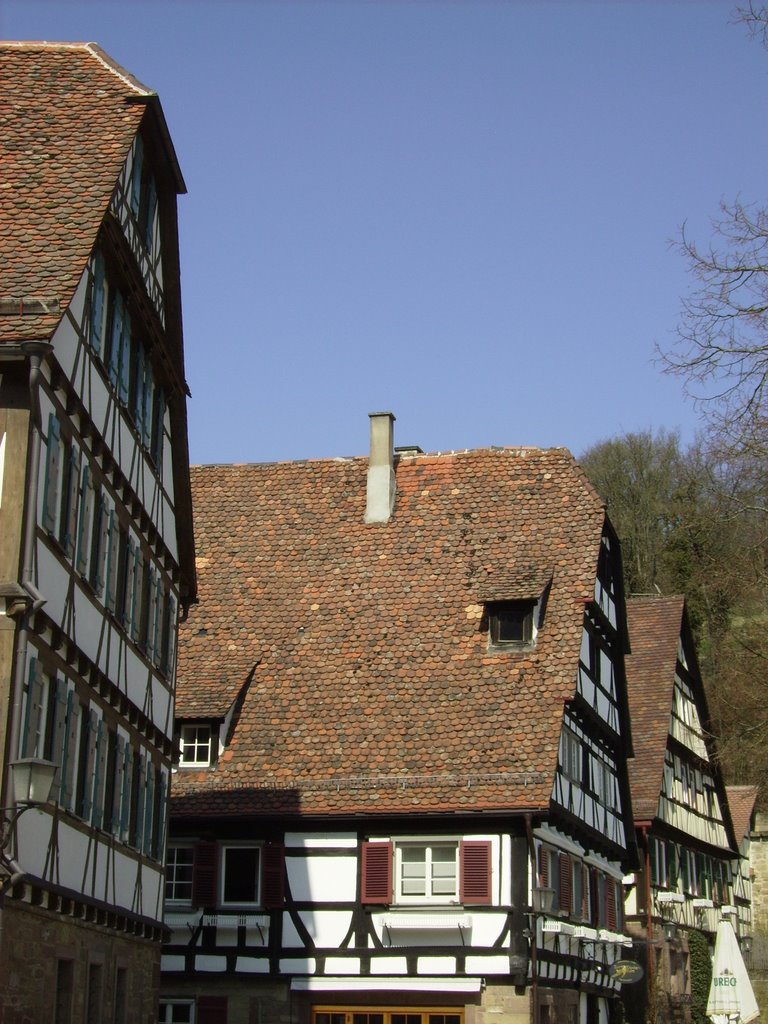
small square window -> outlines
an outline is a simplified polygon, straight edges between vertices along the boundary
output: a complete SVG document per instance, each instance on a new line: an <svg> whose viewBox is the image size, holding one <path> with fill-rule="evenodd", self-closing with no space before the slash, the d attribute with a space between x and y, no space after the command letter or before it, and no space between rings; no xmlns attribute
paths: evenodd
<svg viewBox="0 0 768 1024"><path fill-rule="evenodd" d="M531 646L534 636L534 615L535 603L531 601L510 601L495 603L489 606L488 613L490 646L498 648L510 648Z"/></svg>
<svg viewBox="0 0 768 1024"><path fill-rule="evenodd" d="M211 725L198 723L182 725L180 732L180 746L179 765L183 767L205 767L210 766L212 760L213 738Z"/></svg>

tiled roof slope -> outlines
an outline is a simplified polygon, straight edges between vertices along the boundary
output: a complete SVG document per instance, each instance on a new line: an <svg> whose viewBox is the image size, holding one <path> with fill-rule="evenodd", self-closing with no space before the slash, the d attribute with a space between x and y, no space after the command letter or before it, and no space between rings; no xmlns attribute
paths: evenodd
<svg viewBox="0 0 768 1024"><path fill-rule="evenodd" d="M749 785L741 786L726 786L729 807L736 837L737 843L741 843L750 830L751 817L757 800L758 787Z"/></svg>
<svg viewBox="0 0 768 1024"><path fill-rule="evenodd" d="M227 749L214 771L175 773L173 811L177 814L288 811L310 815L547 808L553 781L564 702L574 697L585 600L592 600L604 515L601 501L567 451L508 448L401 457L396 464L397 498L393 518L386 524L364 525L367 459L199 467L192 470L200 601L180 630L177 714L183 718L222 716L249 674L253 673ZM484 600L527 595L545 577L553 581L534 651L490 654L481 617Z"/></svg>
<svg viewBox="0 0 768 1024"><path fill-rule="evenodd" d="M683 621L684 599L679 596L653 598L631 598L626 602L631 654L625 659L633 737L634 757L628 762L633 813L636 821L649 821L656 817L662 785L664 760L669 732L679 640Z"/></svg>
<svg viewBox="0 0 768 1024"><path fill-rule="evenodd" d="M0 241L0 344L50 337L69 303L95 241L122 166L145 111L145 102L152 95L93 44L28 43L0 43L0 199L4 215Z"/></svg>

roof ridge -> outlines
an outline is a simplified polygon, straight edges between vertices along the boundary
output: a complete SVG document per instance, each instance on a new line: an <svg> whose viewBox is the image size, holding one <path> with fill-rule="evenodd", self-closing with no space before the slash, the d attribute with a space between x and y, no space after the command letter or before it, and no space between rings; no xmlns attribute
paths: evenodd
<svg viewBox="0 0 768 1024"><path fill-rule="evenodd" d="M88 53L93 57L107 70L113 74L133 91L140 95L148 97L156 95L155 91L147 88L141 82L115 61L95 42L66 42L42 40L2 40L0 44L3 48L21 50L25 49L76 50Z"/></svg>

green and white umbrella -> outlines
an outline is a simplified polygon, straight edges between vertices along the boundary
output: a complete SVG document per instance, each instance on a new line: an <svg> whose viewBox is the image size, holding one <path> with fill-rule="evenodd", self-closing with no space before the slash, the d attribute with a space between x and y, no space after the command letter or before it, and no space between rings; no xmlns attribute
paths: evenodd
<svg viewBox="0 0 768 1024"><path fill-rule="evenodd" d="M717 930L713 963L712 978L707 1005L706 1012L714 1024L746 1024L758 1017L759 1011L737 939L732 926L728 920L721 920Z"/></svg>

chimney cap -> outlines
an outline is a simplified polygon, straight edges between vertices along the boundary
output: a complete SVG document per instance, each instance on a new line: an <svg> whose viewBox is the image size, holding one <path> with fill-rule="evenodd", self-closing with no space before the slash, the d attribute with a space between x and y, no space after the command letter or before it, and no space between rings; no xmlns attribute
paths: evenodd
<svg viewBox="0 0 768 1024"><path fill-rule="evenodd" d="M372 412L368 414L370 418L381 417L390 417L394 422L396 418L392 412L386 411L381 412Z"/></svg>

